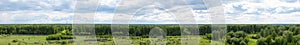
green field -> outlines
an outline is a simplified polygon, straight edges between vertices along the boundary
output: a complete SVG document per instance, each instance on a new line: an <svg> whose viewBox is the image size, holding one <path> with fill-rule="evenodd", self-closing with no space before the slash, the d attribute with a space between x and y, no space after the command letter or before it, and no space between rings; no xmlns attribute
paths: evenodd
<svg viewBox="0 0 300 45"><path fill-rule="evenodd" d="M32 35L11 35L3 36L3 34L0 38L0 45L62 45L60 44L52 44L48 43L48 41L46 39L47 36L39 35L36 36ZM64 40L56 40L59 41L66 41Z"/></svg>
<svg viewBox="0 0 300 45"><path fill-rule="evenodd" d="M74 43L69 43L69 42L64 44L62 43L58 43L60 42L67 41L71 41L69 40L51 40L48 42L46 39L47 36L39 35L33 36L35 35L9 35L5 36L3 34L0 38L0 45L74 45ZM131 38L134 45L149 45L150 43L149 39L147 38L131 37L133 38ZM179 37L181 36L167 36L167 43L165 44L170 45L180 45L180 39ZM113 39L111 38L97 38L102 40L103 41L98 41L98 45L114 45ZM200 45L209 45L212 43L210 43L211 41L202 37L200 37L199 40ZM249 40L248 45L256 45L256 40L258 39L250 39L250 42ZM218 42L212 41L214 43L220 43ZM56 43L49 43L50 42L58 42ZM17 40L15 43L14 40Z"/></svg>
<svg viewBox="0 0 300 45"><path fill-rule="evenodd" d="M47 44L46 39L45 40L46 36L35 36L29 35L31 36L27 35L2 35L0 38L0 45L7 45L11 44L12 45L27 44L32 45L36 44L39 45L43 44ZM15 41L17 42L12 42Z"/></svg>
<svg viewBox="0 0 300 45"><path fill-rule="evenodd" d="M37 35L39 36L27 35L11 35L7 36L1 36L0 41L0 45L10 45L8 44L13 45L75 45L72 43L68 43L64 44L60 43L49 43L46 39L47 36ZM132 41L134 45L149 45L150 43L149 39L148 38L144 38L132 37ZM167 44L170 45L180 45L180 39L178 37L180 36L168 36L167 40ZM98 41L98 45L113 45L114 43L112 38L97 38L102 40L103 41ZM198 42L202 44L200 45L204 44L203 45L211 44L209 42L209 40L201 38L200 37L200 42ZM58 42L69 41L71 40L49 40L52 42ZM17 40L15 43L14 40Z"/></svg>

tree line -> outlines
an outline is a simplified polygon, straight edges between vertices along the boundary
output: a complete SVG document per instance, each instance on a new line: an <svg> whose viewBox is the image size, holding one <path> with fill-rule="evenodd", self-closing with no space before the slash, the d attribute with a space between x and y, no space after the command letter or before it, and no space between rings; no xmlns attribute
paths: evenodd
<svg viewBox="0 0 300 45"><path fill-rule="evenodd" d="M64 30L66 30L69 32L67 33L72 33L72 25L70 24L1 24L0 27L0 33L3 34L20 34L37 35L46 35L55 34ZM137 36L139 36L148 35L151 29L155 27L159 27L164 30L167 34L169 36L176 36L180 35L180 26L175 24L167 24L163 25L163 24L158 25L150 24L131 24L133 25L129 25L129 31L130 35ZM298 25L278 25L268 24L264 25L258 24L228 24L227 26L227 30L228 32L232 31L236 32L237 31L244 31L245 33L249 33L253 34L254 33L258 33L262 30L269 30L265 28L271 28L269 27L276 28L271 30L275 30L278 28L290 29L292 31L296 33L300 33L300 32L296 32L298 31L298 28L293 29L295 28L292 27L298 27ZM111 29L110 24L96 24L95 27L95 31L97 35L111 35ZM206 34L211 33L211 29L209 24L199 24L199 34L203 35Z"/></svg>

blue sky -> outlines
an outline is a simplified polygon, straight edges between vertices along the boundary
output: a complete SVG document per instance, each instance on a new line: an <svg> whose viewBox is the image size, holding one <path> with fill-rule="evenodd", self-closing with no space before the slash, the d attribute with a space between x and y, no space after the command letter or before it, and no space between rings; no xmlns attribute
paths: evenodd
<svg viewBox="0 0 300 45"><path fill-rule="evenodd" d="M225 1L222 1L222 5L224 9L225 16L225 20L227 24L299 24L300 22L300 0L229 0ZM76 6L76 1L72 0L0 0L0 24L54 24L59 23L63 24L68 23L72 23L74 14L73 11ZM139 24L177 24L176 20L172 17L172 14L167 13L162 10L158 8L145 8L147 9L143 9L135 15L133 19L130 23ZM98 7L97 8L96 12L76 13L79 14L96 14L94 18L95 18L94 23L101 24L110 24L113 16L116 14L115 9L121 7L115 6L122 0L100 0L98 5L96 7ZM192 13L194 14L194 18L196 19L198 24L210 24L211 20L210 15L205 4L202 0L186 0L187 4L177 5L175 6L187 6L192 9ZM137 6L144 6L143 3L148 1L144 1L141 3L137 2L132 6L133 8L126 8L124 9L130 10L132 9ZM94 5L90 7L95 7ZM92 4L96 4L98 3L94 3ZM133 2L135 1L130 1Z"/></svg>

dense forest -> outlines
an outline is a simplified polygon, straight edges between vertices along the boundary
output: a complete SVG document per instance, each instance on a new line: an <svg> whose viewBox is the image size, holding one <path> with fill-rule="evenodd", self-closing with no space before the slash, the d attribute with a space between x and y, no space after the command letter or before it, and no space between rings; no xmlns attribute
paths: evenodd
<svg viewBox="0 0 300 45"><path fill-rule="evenodd" d="M3 24L1 25L0 26L0 33L3 34L21 34L44 35L54 34L64 30L67 30L68 32L72 32L72 25L70 24ZM228 24L227 26L227 30L228 32L232 31L236 32L237 31L243 31L247 33L257 33L261 31L262 30L275 30L277 33L280 30L286 30L297 31L299 25L275 25L277 24L271 25L266 25L248 24L241 24L237 25L233 24ZM164 24L166 25L161 24L157 25L145 24L133 24L129 26L130 31L130 35L138 36L147 35L149 35L148 34L152 28L157 27L163 28L162 29L166 32L168 36L176 36L180 35L180 26L175 24ZM97 24L99 25L95 25L95 31L97 35L110 35L111 33L111 29L110 24ZM206 24L201 25L200 23L199 25L199 30L201 35L209 33L211 33L211 30L210 25ZM296 32L297 34L299 33L297 32Z"/></svg>
<svg viewBox="0 0 300 45"><path fill-rule="evenodd" d="M299 42L300 38L300 25L296 24L228 24L227 27L226 44L231 45L246 45L252 43L251 40L255 40L255 43L258 45L296 45L300 44ZM72 35L72 25L70 24L3 24L1 25L0 26L0 34L13 34L32 35L45 35L61 34L65 34ZM156 24L158 25L150 24L131 24L129 27L129 32L131 36L148 36L149 33L151 29L155 27L159 27L164 30L167 34L169 36L180 36L180 26L175 24ZM96 35L111 35L111 29L110 24L97 24L96 26L95 24L95 29ZM201 36L202 34L204 39L210 40L211 36L212 36L211 32L211 25L209 24L199 24L199 32Z"/></svg>

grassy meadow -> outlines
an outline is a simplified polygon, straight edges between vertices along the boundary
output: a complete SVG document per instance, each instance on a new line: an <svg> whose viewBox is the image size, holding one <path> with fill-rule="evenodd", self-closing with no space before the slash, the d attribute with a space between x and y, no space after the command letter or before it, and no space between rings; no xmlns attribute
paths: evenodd
<svg viewBox="0 0 300 45"><path fill-rule="evenodd" d="M31 36L25 35L10 35L8 36L1 36L0 41L0 45L74 45L74 43L70 43L69 41L73 41L71 40L48 40L47 42L46 37L48 36L39 35L35 36L29 35ZM130 38L132 39L132 41L133 45L149 45L150 43L149 39L147 38L140 38L135 36L135 37ZM168 36L167 39L167 44L170 45L180 45L180 39L178 37L180 36ZM113 39L111 38L99 38L97 39L102 41L98 41L98 45L114 45ZM198 39L200 39L199 41L201 42L198 42L202 45L208 45L210 44L210 40L205 39L201 38ZM63 42L67 42L68 43L61 43ZM50 42L54 42L55 43L50 43Z"/></svg>

